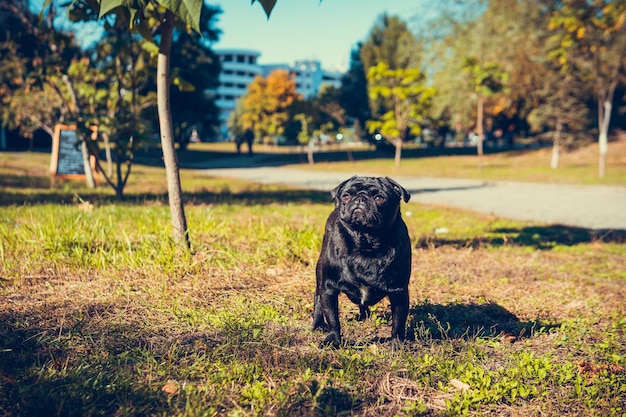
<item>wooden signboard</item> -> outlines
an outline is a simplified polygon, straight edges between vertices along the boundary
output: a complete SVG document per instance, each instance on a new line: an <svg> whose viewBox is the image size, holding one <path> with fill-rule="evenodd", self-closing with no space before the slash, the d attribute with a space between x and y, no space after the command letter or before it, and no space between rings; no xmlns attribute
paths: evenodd
<svg viewBox="0 0 626 417"><path fill-rule="evenodd" d="M54 183L55 178L60 177L65 178L86 179L86 169L92 170L91 164L85 166L83 154L83 145L78 135L76 126L70 126L57 124L54 131L50 166L51 178L51 183Z"/></svg>

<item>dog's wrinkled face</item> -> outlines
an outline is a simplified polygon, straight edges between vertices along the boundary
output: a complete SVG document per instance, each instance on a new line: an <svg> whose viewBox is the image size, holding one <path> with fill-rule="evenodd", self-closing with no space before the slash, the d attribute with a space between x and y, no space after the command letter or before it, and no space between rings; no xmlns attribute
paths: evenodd
<svg viewBox="0 0 626 417"><path fill-rule="evenodd" d="M388 178L370 177L359 177L355 176L345 181L330 192L336 203L341 221L353 230L380 230L394 223L399 210L401 198L407 203L410 197L406 190L394 181Z"/></svg>

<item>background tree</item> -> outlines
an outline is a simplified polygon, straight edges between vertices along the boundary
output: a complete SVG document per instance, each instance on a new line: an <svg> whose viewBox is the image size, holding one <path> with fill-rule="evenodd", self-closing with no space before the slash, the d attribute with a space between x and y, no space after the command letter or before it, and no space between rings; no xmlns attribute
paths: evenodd
<svg viewBox="0 0 626 417"><path fill-rule="evenodd" d="M200 21L200 33L176 29L173 39L172 50L172 81L171 92L172 114L175 136L180 148L185 148L189 140L190 132L193 128L197 129L201 137L207 139L213 137L219 124L218 111L213 99L205 91L216 88L219 82L219 74L221 66L219 59L210 48L211 43L218 39L219 31L215 29L216 17L221 12L218 8L210 7L203 3Z"/></svg>
<svg viewBox="0 0 626 417"><path fill-rule="evenodd" d="M546 73L543 88L536 90L534 96L540 104L528 115L528 121L533 132L540 138L550 136L552 141L552 151L550 165L552 169L558 169L560 161L561 150L564 146L571 147L580 141L579 137L586 136L586 132L589 125L589 109L586 103L589 93L584 84L572 76L563 77L559 70Z"/></svg>
<svg viewBox="0 0 626 417"><path fill-rule="evenodd" d="M123 191L131 172L136 150L142 144L150 140L152 115L156 104L156 95L153 90L154 80L154 66L150 64L150 54L142 47L145 41L129 33L118 24L106 29L104 37L95 48L96 64L103 72L109 81L107 96L106 110L99 113L99 134L104 139L107 169L99 168L108 184L114 188L118 199L123 199ZM114 162L116 171L111 168Z"/></svg>
<svg viewBox="0 0 626 417"><path fill-rule="evenodd" d="M362 44L358 43L356 48L352 50L350 64L348 71L342 76L340 89L339 104L346 112L347 120L347 124L353 127L356 137L360 140L365 133L365 122L371 118L371 113L368 94L366 72L360 56Z"/></svg>
<svg viewBox="0 0 626 417"><path fill-rule="evenodd" d="M4 105L1 108L3 124L11 128L17 128L24 137L31 138L35 130L42 129L52 135L55 123L75 123L78 117L76 103L71 103L72 97L69 89L70 81L65 72L72 62L80 58L82 54L72 35L57 31L53 25L56 9L52 8L42 21L28 9L28 3L18 0L8 0L0 3L0 10L4 11L2 15L2 26L7 29L0 32L0 52L3 56L0 62L0 85L2 89L0 96Z"/></svg>
<svg viewBox="0 0 626 417"><path fill-rule="evenodd" d="M479 159L479 167L482 168L483 164L484 115L484 97L490 97L499 92L505 90L504 84L508 78L508 74L502 70L499 64L492 62L487 62L483 64L479 64L477 59L473 57L465 57L462 69L468 74L468 83L471 89L475 92L477 105L476 110L477 151Z"/></svg>
<svg viewBox="0 0 626 417"><path fill-rule="evenodd" d="M368 70L368 82L370 86L370 95L374 98L383 97L389 100L393 106L391 110L372 121L368 121L367 125L370 132L380 131L387 140L395 146L395 166L399 169L400 163L402 146L408 132L418 135L421 131L420 123L423 119L427 108L434 93L434 89L425 86L425 76L418 68L398 69L390 69L384 61Z"/></svg>
<svg viewBox="0 0 626 417"><path fill-rule="evenodd" d="M384 61L391 70L414 68L420 66L421 51L415 37L408 29L406 23L396 16L389 16L383 13L370 31L366 41L361 45L360 56L364 72L367 76L369 69ZM369 93L369 100L372 117L377 118L393 109L394 104L381 95L375 98ZM368 89L370 87L368 77Z"/></svg>
<svg viewBox="0 0 626 417"><path fill-rule="evenodd" d="M593 86L598 104L597 108L599 155L599 176L604 178L606 167L606 157L608 150L608 135L613 107L614 94L619 82L624 80L626 65L626 0L605 1L601 0L590 2L583 0L567 0L555 13L550 21L549 29L553 32L553 40L558 40L558 46L551 51L550 57L560 64L564 71L573 71Z"/></svg>
<svg viewBox="0 0 626 417"><path fill-rule="evenodd" d="M239 100L237 114L238 130L253 129L256 138L267 139L272 139L283 134L289 118L289 107L296 101L302 100L302 96L296 92L296 83L289 73L283 70L272 71L267 77L258 76L249 85L246 94Z"/></svg>

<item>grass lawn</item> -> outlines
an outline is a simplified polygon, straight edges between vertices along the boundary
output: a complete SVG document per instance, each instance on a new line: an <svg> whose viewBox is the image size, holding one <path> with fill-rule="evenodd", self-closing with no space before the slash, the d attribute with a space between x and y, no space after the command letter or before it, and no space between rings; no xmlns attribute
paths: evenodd
<svg viewBox="0 0 626 417"><path fill-rule="evenodd" d="M0 416L266 416L396 416L502 415L623 416L626 412L626 237L623 230L606 233L548 224L525 223L411 203L402 207L414 247L408 341L396 350L384 339L390 335L390 311L386 302L374 307L371 320L356 322L358 308L343 297L339 298L345 344L338 350L318 347L325 335L311 330L315 267L325 219L332 209L327 193L211 178L191 170L181 171L193 248L191 253L179 253L172 241L163 169L136 165L127 188L127 202L115 203L109 189L88 190L79 182L61 182L52 190L47 175L48 154L0 154ZM449 233L434 233L444 227Z"/></svg>

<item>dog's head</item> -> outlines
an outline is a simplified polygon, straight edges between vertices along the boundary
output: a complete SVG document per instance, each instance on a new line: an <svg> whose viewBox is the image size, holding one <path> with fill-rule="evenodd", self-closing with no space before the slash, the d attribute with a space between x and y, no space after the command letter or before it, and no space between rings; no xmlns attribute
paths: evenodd
<svg viewBox="0 0 626 417"><path fill-rule="evenodd" d="M386 228L394 224L400 212L400 204L401 200L408 202L410 198L409 192L393 180L387 177L365 177L355 176L343 182L330 192L335 202L341 220L353 230L377 230Z"/></svg>

